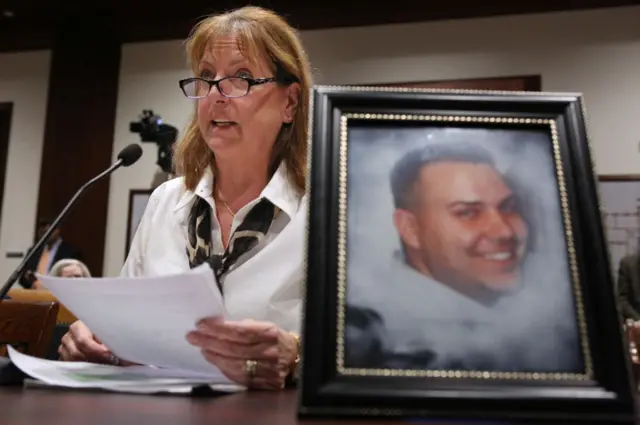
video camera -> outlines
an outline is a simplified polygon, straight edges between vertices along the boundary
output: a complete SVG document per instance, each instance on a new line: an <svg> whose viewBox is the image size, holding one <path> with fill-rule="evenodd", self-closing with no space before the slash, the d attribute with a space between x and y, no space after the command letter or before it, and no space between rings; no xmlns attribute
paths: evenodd
<svg viewBox="0 0 640 425"><path fill-rule="evenodd" d="M178 132L177 128L168 124L164 124L161 117L157 115L151 110L143 110L139 122L130 122L130 132L139 134L142 142L155 143L158 147L158 159L156 163L165 173L173 173L172 158L172 152L173 144L177 141Z"/></svg>

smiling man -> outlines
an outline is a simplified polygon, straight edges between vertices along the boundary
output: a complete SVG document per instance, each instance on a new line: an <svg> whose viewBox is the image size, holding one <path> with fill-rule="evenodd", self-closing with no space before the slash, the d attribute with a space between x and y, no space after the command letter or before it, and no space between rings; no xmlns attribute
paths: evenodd
<svg viewBox="0 0 640 425"><path fill-rule="evenodd" d="M544 226L540 231L540 221L558 220L557 216L545 214L539 198L546 189L544 172L540 173L540 181L517 182L518 176L500 173L491 153L478 144L458 140L447 143L442 142L408 152L394 165L390 177L394 206L392 217L401 248L386 261L353 260L348 276L344 366L354 368L371 367L410 370L439 370L526 372L575 372L581 369L580 347L566 267L558 258L558 251L550 250ZM472 133L469 137L482 137Z"/></svg>
<svg viewBox="0 0 640 425"><path fill-rule="evenodd" d="M455 143L429 146L406 154L394 167L391 177L395 206L393 221L401 240L404 262L420 273L486 306L492 305L504 295L513 292L519 288L521 266L524 260L529 233L527 224L522 215L517 197L501 174L495 167L492 157L487 151L474 144Z"/></svg>

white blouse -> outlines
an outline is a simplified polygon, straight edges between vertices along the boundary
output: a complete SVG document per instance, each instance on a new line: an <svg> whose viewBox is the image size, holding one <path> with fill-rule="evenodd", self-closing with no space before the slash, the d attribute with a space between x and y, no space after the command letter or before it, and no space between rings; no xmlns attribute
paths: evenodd
<svg viewBox="0 0 640 425"><path fill-rule="evenodd" d="M250 319L273 322L284 330L301 333L301 313L303 293L305 238L307 215L307 198L299 194L287 178L285 168L282 164L258 198L238 211L232 223L232 233L260 198L265 197L282 210L261 242L238 259L235 268L226 275L223 285L224 303L230 320ZM214 252L223 253L220 227L215 211L215 203L212 196L213 175L209 169L193 192L185 190L183 177L165 182L153 192L135 235L121 274L128 277L165 275L183 273L190 269L186 252L188 219L194 197L199 196L207 201L213 208L212 220L213 242Z"/></svg>

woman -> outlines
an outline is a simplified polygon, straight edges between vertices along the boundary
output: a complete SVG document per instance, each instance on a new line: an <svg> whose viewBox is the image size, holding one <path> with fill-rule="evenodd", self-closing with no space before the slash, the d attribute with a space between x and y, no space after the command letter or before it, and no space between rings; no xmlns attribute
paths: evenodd
<svg viewBox="0 0 640 425"><path fill-rule="evenodd" d="M90 278L91 276L87 266L82 262L78 260L74 259L62 259L55 263L52 267L49 275L54 277L73 278Z"/></svg>
<svg viewBox="0 0 640 425"><path fill-rule="evenodd" d="M211 265L223 295L228 315L224 320L205 317L187 337L190 343L201 348L203 356L232 380L252 388L273 389L283 388L287 377L291 377L298 363L303 277L303 259L307 201L304 195L306 170L308 98L311 85L310 66L295 31L274 13L253 6L208 18L198 24L187 41L186 48L195 77L179 81L185 96L195 99L196 111L174 153L174 162L180 177L166 182L153 192L122 271L124 277L182 273L205 262ZM107 362L111 357L108 348L99 343L84 324L76 321L62 341L60 352L62 359Z"/></svg>

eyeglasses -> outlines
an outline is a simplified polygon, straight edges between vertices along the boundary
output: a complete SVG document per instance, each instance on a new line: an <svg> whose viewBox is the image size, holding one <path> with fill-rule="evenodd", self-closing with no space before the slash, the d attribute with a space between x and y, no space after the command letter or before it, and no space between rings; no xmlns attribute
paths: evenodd
<svg viewBox="0 0 640 425"><path fill-rule="evenodd" d="M199 77L195 77L180 80L179 85L186 97L196 99L206 97L215 85L220 94L229 98L245 97L253 86L274 82L276 82L276 78L272 77L264 78L234 77L226 77L216 80L212 80Z"/></svg>

